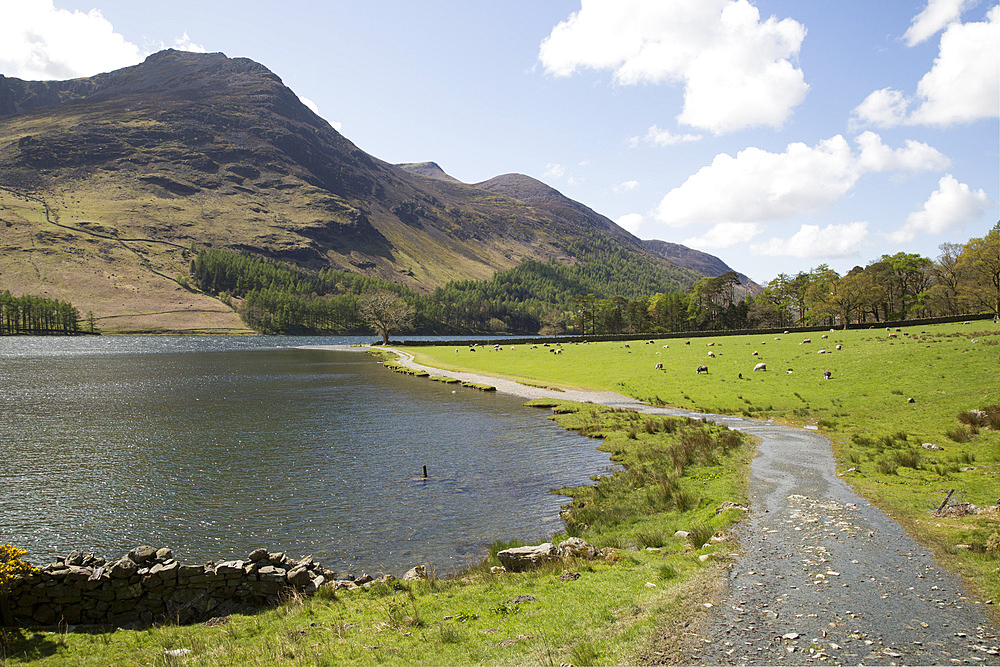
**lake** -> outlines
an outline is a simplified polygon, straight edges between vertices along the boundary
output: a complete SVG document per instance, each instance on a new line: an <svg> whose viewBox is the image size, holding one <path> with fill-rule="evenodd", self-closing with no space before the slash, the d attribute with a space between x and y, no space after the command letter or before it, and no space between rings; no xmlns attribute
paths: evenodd
<svg viewBox="0 0 1000 667"><path fill-rule="evenodd" d="M169 546L183 563L243 556L261 546L297 557L311 554L330 568L351 573L402 572L417 563L431 563L442 573L482 560L494 539L543 540L564 527L557 513L567 498L550 493L553 488L588 483L590 475L607 472L611 463L596 441L565 431L546 419L547 412L523 407L519 398L461 388L390 372L363 352L304 350L294 347L355 342L341 337L112 337L44 338L0 337L0 542L27 548L29 561L40 565L75 548L114 559L137 545Z"/></svg>

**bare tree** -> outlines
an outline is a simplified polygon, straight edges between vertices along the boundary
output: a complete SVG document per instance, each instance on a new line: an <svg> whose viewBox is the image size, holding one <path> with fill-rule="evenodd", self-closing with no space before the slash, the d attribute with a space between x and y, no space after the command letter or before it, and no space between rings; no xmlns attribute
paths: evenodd
<svg viewBox="0 0 1000 667"><path fill-rule="evenodd" d="M407 326L411 323L414 312L413 307L408 304L397 294L387 291L377 291L363 294L359 298L359 314L364 321L375 329L376 333L382 337L383 344L388 344L390 332Z"/></svg>

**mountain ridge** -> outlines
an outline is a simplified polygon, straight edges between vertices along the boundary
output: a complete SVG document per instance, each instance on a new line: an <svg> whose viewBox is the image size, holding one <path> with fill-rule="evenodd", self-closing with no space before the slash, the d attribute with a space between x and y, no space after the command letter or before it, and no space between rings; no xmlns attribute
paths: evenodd
<svg viewBox="0 0 1000 667"><path fill-rule="evenodd" d="M204 311L217 321L218 303L184 282L190 247L221 247L291 262L308 269L333 268L391 280L425 292L454 279L484 279L527 260L566 262L598 261L602 254L625 254L659 274L662 290L684 288L699 276L657 256L608 219L528 176L507 174L472 186L450 178L434 163L436 179L380 160L362 151L313 112L265 66L248 59L168 50L151 55L141 64L92 77L61 82L33 82L0 76L0 220L5 230L0 280L15 290L69 300L126 330L170 329L170 311ZM221 327L239 328L230 311Z"/></svg>

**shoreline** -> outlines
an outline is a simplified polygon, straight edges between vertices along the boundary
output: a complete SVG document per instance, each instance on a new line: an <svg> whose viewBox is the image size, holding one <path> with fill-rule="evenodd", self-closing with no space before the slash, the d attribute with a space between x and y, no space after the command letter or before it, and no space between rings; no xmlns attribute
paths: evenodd
<svg viewBox="0 0 1000 667"><path fill-rule="evenodd" d="M584 403L592 403L620 409L633 410L649 414L698 418L707 417L730 419L730 417L686 410L680 408L652 406L637 399L615 392L566 388L557 390L523 384L514 380L500 377L470 372L448 370L420 364L414 361L414 356L410 353L395 347L379 347L348 345L307 345L294 347L298 349L364 352L374 350L390 352L396 355L400 363L411 370L427 372L439 376L450 377L461 381L493 385L498 392L529 400L541 398Z"/></svg>

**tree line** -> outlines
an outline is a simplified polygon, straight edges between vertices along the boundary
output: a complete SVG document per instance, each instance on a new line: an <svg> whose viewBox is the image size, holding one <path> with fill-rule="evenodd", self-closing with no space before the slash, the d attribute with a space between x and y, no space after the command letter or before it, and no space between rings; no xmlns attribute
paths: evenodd
<svg viewBox="0 0 1000 667"><path fill-rule="evenodd" d="M794 276L781 274L753 295L734 272L699 279L685 289L683 279L621 252L591 251L585 260L573 265L528 261L485 280L453 281L425 296L390 281L333 270L308 272L293 266L219 249L201 250L191 265L192 278L201 289L233 305L250 326L265 333L362 333L370 330L370 313L364 312L362 295L389 293L407 306L406 332L429 334L493 333L556 334L631 334L809 325L845 326L851 324L986 312L1000 313L1000 223L986 235L963 244L943 244L937 260L903 252L882 256L863 267L857 266L842 276L825 264Z"/></svg>
<svg viewBox="0 0 1000 667"><path fill-rule="evenodd" d="M16 297L8 290L0 294L0 335L19 335L76 334L81 333L79 312L71 303L37 296L27 295Z"/></svg>
<svg viewBox="0 0 1000 667"><path fill-rule="evenodd" d="M767 284L763 291L749 300L748 317L751 326L836 325L842 326L926 317L955 316L985 312L1000 316L1000 222L983 237L970 239L966 244L945 243L937 260L903 252L882 256L864 266L856 266L842 276L825 264L794 276L781 274Z"/></svg>

